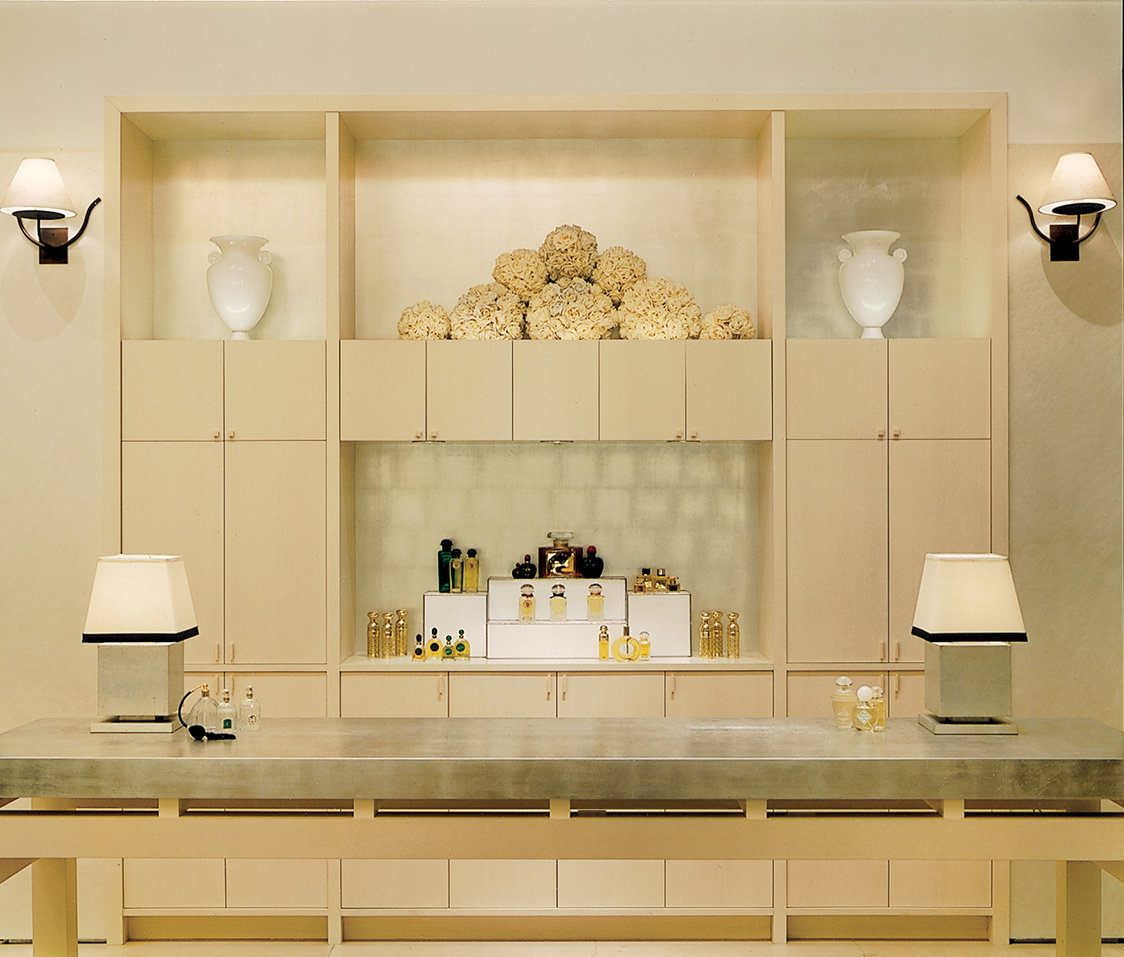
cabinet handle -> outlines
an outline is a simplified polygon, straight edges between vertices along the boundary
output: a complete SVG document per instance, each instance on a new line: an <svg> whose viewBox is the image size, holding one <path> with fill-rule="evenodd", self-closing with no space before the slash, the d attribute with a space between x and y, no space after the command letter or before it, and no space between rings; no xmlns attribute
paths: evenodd
<svg viewBox="0 0 1124 957"><path fill-rule="evenodd" d="M676 675L673 673L669 676L670 680L670 688L669 692L671 700L675 700L676 692Z"/></svg>
<svg viewBox="0 0 1124 957"><path fill-rule="evenodd" d="M235 440L235 430L229 430L227 434L227 440Z"/></svg>
<svg viewBox="0 0 1124 957"><path fill-rule="evenodd" d="M901 430L897 428L893 429L891 434L893 439L901 439Z"/></svg>
<svg viewBox="0 0 1124 957"><path fill-rule="evenodd" d="M901 661L901 641L897 639L894 643L894 661Z"/></svg>
<svg viewBox="0 0 1124 957"><path fill-rule="evenodd" d="M561 700L565 701L567 696L568 676L564 674L561 677L561 691L560 689Z"/></svg>
<svg viewBox="0 0 1124 957"><path fill-rule="evenodd" d="M221 660L220 644L217 641L214 645L214 662L218 664Z"/></svg>
<svg viewBox="0 0 1124 957"><path fill-rule="evenodd" d="M690 440L694 441L698 441L698 434L697 430L692 430L689 434Z"/></svg>
<svg viewBox="0 0 1124 957"><path fill-rule="evenodd" d="M434 441L438 439L438 432L435 430L429 432L429 439Z"/></svg>
<svg viewBox="0 0 1124 957"><path fill-rule="evenodd" d="M877 438L880 440L884 440L886 437L886 428L879 428L877 431Z"/></svg>
<svg viewBox="0 0 1124 957"><path fill-rule="evenodd" d="M214 440L222 440L222 434L221 430L214 430L213 435Z"/></svg>
<svg viewBox="0 0 1124 957"><path fill-rule="evenodd" d="M547 702L551 700L552 690L552 684L553 680L552 676L548 675L547 677L546 698Z"/></svg>
<svg viewBox="0 0 1124 957"><path fill-rule="evenodd" d="M228 661L231 663L235 662L236 658L235 647L235 643L231 642L229 646L229 652Z"/></svg>
<svg viewBox="0 0 1124 957"><path fill-rule="evenodd" d="M900 698L901 694L901 675L896 673L895 678L894 689L893 693L895 698Z"/></svg>
<svg viewBox="0 0 1124 957"><path fill-rule="evenodd" d="M420 441L424 440L424 432L420 430L414 432L414 441Z"/></svg>
<svg viewBox="0 0 1124 957"><path fill-rule="evenodd" d="M676 430L674 433L674 440L679 441L683 439L683 430Z"/></svg>
<svg viewBox="0 0 1124 957"><path fill-rule="evenodd" d="M443 674L439 676L437 692L437 696L438 700L442 700L444 698L447 679L447 675Z"/></svg>
<svg viewBox="0 0 1124 957"><path fill-rule="evenodd" d="M887 661L887 646L885 641L880 641L879 646L879 661Z"/></svg>

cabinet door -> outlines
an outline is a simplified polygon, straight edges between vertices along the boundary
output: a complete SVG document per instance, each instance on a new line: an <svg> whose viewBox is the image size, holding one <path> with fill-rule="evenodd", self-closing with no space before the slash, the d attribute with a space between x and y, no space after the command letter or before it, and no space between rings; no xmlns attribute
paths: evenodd
<svg viewBox="0 0 1124 957"><path fill-rule="evenodd" d="M600 342L600 440L605 441L658 441L683 439L685 425L685 343L680 341L643 341L605 340Z"/></svg>
<svg viewBox="0 0 1124 957"><path fill-rule="evenodd" d="M574 673L558 675L558 717L664 717L664 678L662 673L624 674Z"/></svg>
<svg viewBox="0 0 1124 957"><path fill-rule="evenodd" d="M226 863L227 881L226 903L228 907L285 908L327 908L327 862L323 860L228 859Z"/></svg>
<svg viewBox="0 0 1124 957"><path fill-rule="evenodd" d="M552 860L457 860L449 860L449 905L454 908L486 908L507 910L532 908L537 909L553 908L556 903L556 862Z"/></svg>
<svg viewBox="0 0 1124 957"><path fill-rule="evenodd" d="M612 909L627 908L656 908L664 906L664 862L660 860L559 860L557 865L558 895L558 906L562 908Z"/></svg>
<svg viewBox="0 0 1124 957"><path fill-rule="evenodd" d="M990 861L933 861L898 860L889 862L889 903L893 908L986 908L992 905L992 877Z"/></svg>
<svg viewBox="0 0 1124 957"><path fill-rule="evenodd" d="M795 662L836 661L878 661L885 652L888 599L887 443L875 441L789 441L788 446L788 578L789 660Z"/></svg>
<svg viewBox="0 0 1124 957"><path fill-rule="evenodd" d="M791 339L786 341L787 399L787 434L790 439L830 438L843 439L875 439L887 429L887 355L886 340Z"/></svg>
<svg viewBox="0 0 1124 957"><path fill-rule="evenodd" d="M346 340L340 342L340 428L342 441L417 441L425 438L426 414L426 343L422 341L394 340Z"/></svg>
<svg viewBox="0 0 1124 957"><path fill-rule="evenodd" d="M599 346L597 341L525 341L513 342L512 384L513 388L513 412L512 438L517 441L596 441L599 435Z"/></svg>
<svg viewBox="0 0 1124 957"><path fill-rule="evenodd" d="M123 440L155 441L159 440L212 441L220 439L224 425L223 396L223 341L127 340L121 343L121 424Z"/></svg>
<svg viewBox="0 0 1124 957"><path fill-rule="evenodd" d="M440 441L503 441L512 439L512 341L457 341L428 341L426 348L426 402L427 438Z"/></svg>
<svg viewBox="0 0 1124 957"><path fill-rule="evenodd" d="M227 342L225 352L225 436L240 440L322 440L326 438L325 391L326 386L325 343L321 341L249 340Z"/></svg>
<svg viewBox="0 0 1124 957"><path fill-rule="evenodd" d="M445 860L345 860L341 861L341 903L343 908L445 908L449 906L449 862Z"/></svg>
<svg viewBox="0 0 1124 957"><path fill-rule="evenodd" d="M991 403L990 386L990 339L895 339L889 341L889 424L891 437L900 434L900 438L988 438L990 434Z"/></svg>
<svg viewBox="0 0 1124 957"><path fill-rule="evenodd" d="M821 860L788 861L787 903L791 907L840 908L847 907L886 908L889 901L889 869L887 860L851 861Z"/></svg>
<svg viewBox="0 0 1124 957"><path fill-rule="evenodd" d="M910 634L925 553L935 552L989 552L991 547L990 442L981 440L889 441L890 491L890 660L923 661L925 643Z"/></svg>
<svg viewBox="0 0 1124 957"><path fill-rule="evenodd" d="M327 675L316 673L251 673L227 674L226 685L231 691L232 701L239 702L244 698L247 687L252 687L261 709L263 725L273 717L296 718L322 718L327 716Z"/></svg>
<svg viewBox="0 0 1124 957"><path fill-rule="evenodd" d="M772 400L771 341L703 341L686 343L686 422L688 439L704 441L766 441L772 439Z"/></svg>
<svg viewBox="0 0 1124 957"><path fill-rule="evenodd" d="M556 678L554 674L449 674L449 717L554 717L556 713Z"/></svg>
<svg viewBox="0 0 1124 957"><path fill-rule="evenodd" d="M341 674L341 717L448 717L448 676L444 671L429 673L389 674Z"/></svg>
<svg viewBox="0 0 1124 957"><path fill-rule="evenodd" d="M226 442L226 649L228 662L297 663L324 663L326 643L326 481L325 444L318 442L234 442Z"/></svg>
<svg viewBox="0 0 1124 957"><path fill-rule="evenodd" d="M226 906L226 878L223 858L178 860L134 858L123 861L123 901L126 908L153 908L163 910L177 908L221 908Z"/></svg>
<svg viewBox="0 0 1124 957"><path fill-rule="evenodd" d="M126 442L122 444L122 546L126 553L183 555L200 634L185 643L185 662L192 664L214 664L222 661L224 638L223 443L211 442Z"/></svg>
<svg viewBox="0 0 1124 957"><path fill-rule="evenodd" d="M916 716L928 710L924 707L924 672L897 672L889 676L887 692L888 714L889 718L909 722L915 720Z"/></svg>
<svg viewBox="0 0 1124 957"><path fill-rule="evenodd" d="M772 675L768 673L737 673L676 672L665 675L665 713L667 717L773 717Z"/></svg>
<svg viewBox="0 0 1124 957"><path fill-rule="evenodd" d="M668 908L761 908L773 906L773 861L730 860L720 861L696 860L666 860L665 865L665 901Z"/></svg>

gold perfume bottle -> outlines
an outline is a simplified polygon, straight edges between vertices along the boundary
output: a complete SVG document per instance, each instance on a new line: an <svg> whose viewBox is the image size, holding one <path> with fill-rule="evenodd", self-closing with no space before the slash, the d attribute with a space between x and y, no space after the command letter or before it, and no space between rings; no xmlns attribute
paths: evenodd
<svg viewBox="0 0 1124 957"><path fill-rule="evenodd" d="M530 622L534 621L535 615L535 598L533 585L529 584L525 584L521 586L518 606L519 620L522 622Z"/></svg>
<svg viewBox="0 0 1124 957"><path fill-rule="evenodd" d="M713 657L720 658L726 656L724 633L723 613L720 611L713 611L712 616L711 635L713 650Z"/></svg>
<svg viewBox="0 0 1124 957"><path fill-rule="evenodd" d="M589 619L595 621L602 620L604 616L604 597L601 583L591 583L589 586L587 600L587 611Z"/></svg>
<svg viewBox="0 0 1124 957"><path fill-rule="evenodd" d="M404 656L408 654L408 621L406 609L398 609L396 612L396 619L394 627L395 631L395 644L394 655L399 656Z"/></svg>
<svg viewBox="0 0 1124 957"><path fill-rule="evenodd" d="M598 639L599 649L599 658L602 660L608 660L610 652L610 642L608 626L601 625L599 631Z"/></svg>
<svg viewBox="0 0 1124 957"><path fill-rule="evenodd" d="M727 656L733 658L740 658L740 625L738 620L739 616L739 612L730 612L728 616L729 618L729 625L727 631Z"/></svg>
<svg viewBox="0 0 1124 957"><path fill-rule="evenodd" d="M565 592L565 586L561 583L555 583L552 587L551 591L550 606L550 617L552 622L565 621L567 616L567 602Z"/></svg>
<svg viewBox="0 0 1124 957"><path fill-rule="evenodd" d="M367 648L366 653L368 658L374 658L379 657L379 650L381 634L381 628L379 622L382 613L378 611L369 611L368 615L367 638Z"/></svg>
<svg viewBox="0 0 1124 957"><path fill-rule="evenodd" d="M394 656L396 644L395 638L394 621L395 621L393 612L386 612L383 619L382 636L382 642L380 652L380 657L387 658Z"/></svg>
<svg viewBox="0 0 1124 957"><path fill-rule="evenodd" d="M438 631L436 627L431 628L431 634L426 646L426 658L441 657L442 645L438 637Z"/></svg>
<svg viewBox="0 0 1124 957"><path fill-rule="evenodd" d="M458 638L453 644L454 658L470 659L470 642L465 638L464 629L458 630Z"/></svg>
<svg viewBox="0 0 1124 957"><path fill-rule="evenodd" d="M650 634L646 631L641 631L637 640L639 655L640 660L649 658L650 652Z"/></svg>
<svg viewBox="0 0 1124 957"><path fill-rule="evenodd" d="M876 719L873 701L873 688L863 685L856 691L857 703L854 709L852 725L856 730L865 731L873 731Z"/></svg>
<svg viewBox="0 0 1124 957"><path fill-rule="evenodd" d="M712 657L711 628L710 612L702 612L701 617L700 640L700 653L701 657L708 658Z"/></svg>
<svg viewBox="0 0 1124 957"><path fill-rule="evenodd" d="M638 641L629 634L629 626L625 624L620 638L613 642L611 648L613 657L618 661L635 661L640 655L640 647Z"/></svg>
<svg viewBox="0 0 1124 957"><path fill-rule="evenodd" d="M871 690L873 695L872 700L872 705L874 709L874 724L872 730L876 732L880 732L885 731L886 727L887 713L887 704L882 687L877 686L873 686Z"/></svg>

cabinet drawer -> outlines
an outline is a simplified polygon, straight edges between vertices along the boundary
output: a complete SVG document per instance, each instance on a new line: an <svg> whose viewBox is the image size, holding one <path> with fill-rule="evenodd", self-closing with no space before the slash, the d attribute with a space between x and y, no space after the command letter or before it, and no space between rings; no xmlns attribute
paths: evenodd
<svg viewBox="0 0 1124 957"><path fill-rule="evenodd" d="M559 860L558 865L558 906L566 908L599 908L662 907L664 903L664 862L659 860Z"/></svg>
<svg viewBox="0 0 1124 957"><path fill-rule="evenodd" d="M788 862L787 902L790 907L871 907L884 908L888 906L889 896L888 862L884 860L856 861L804 860Z"/></svg>
<svg viewBox="0 0 1124 957"><path fill-rule="evenodd" d="M454 908L495 908L499 909L530 908L542 909L554 907L556 902L556 863L552 860L450 860L449 865L449 905Z"/></svg>
<svg viewBox="0 0 1124 957"><path fill-rule="evenodd" d="M579 674L558 674L558 702L557 713L559 717L664 717L664 674L621 674L583 673Z"/></svg>
<svg viewBox="0 0 1124 957"><path fill-rule="evenodd" d="M224 859L188 859L176 860L135 858L125 860L123 866L123 903L126 908L220 908L226 905L225 864Z"/></svg>
<svg viewBox="0 0 1124 957"><path fill-rule="evenodd" d="M666 906L670 908L761 908L773 906L773 866L771 861L737 861L667 860L665 868Z"/></svg>
<svg viewBox="0 0 1124 957"><path fill-rule="evenodd" d="M889 863L890 887L889 903L891 907L914 908L990 908L992 901L992 874L990 861L930 861L896 860Z"/></svg>
<svg viewBox="0 0 1124 957"><path fill-rule="evenodd" d="M341 717L448 717L448 677L445 672L430 674L341 674Z"/></svg>
<svg viewBox="0 0 1124 957"><path fill-rule="evenodd" d="M772 675L768 673L745 673L723 674L688 672L676 672L665 675L666 696L665 711L667 717L773 717L773 700Z"/></svg>

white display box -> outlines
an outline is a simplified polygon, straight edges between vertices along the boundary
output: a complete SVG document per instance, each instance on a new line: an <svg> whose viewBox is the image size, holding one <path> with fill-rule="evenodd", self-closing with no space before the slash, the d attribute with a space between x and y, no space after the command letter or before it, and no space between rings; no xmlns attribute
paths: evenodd
<svg viewBox="0 0 1124 957"><path fill-rule="evenodd" d="M423 599L424 639L428 641L432 633L432 629L436 627L439 640L443 642L447 634L457 640L459 631L463 629L465 638L469 641L472 657L488 656L487 633L487 596L486 592L464 593L425 592ZM412 635L409 648L413 648Z"/></svg>
<svg viewBox="0 0 1124 957"><path fill-rule="evenodd" d="M488 657L492 659L566 659L597 658L599 654L598 632L602 624L607 625L612 639L619 637L623 629L624 621L580 622L492 622L488 626Z"/></svg>
<svg viewBox="0 0 1124 957"><path fill-rule="evenodd" d="M593 579L556 577L530 579L488 578L488 622L519 622L519 600L522 587L531 584L535 597L535 622L552 622L550 604L553 586L561 584L564 588L567 601L565 622L589 622L588 597L591 585L599 585L604 600L602 618L596 624L614 621L623 623L626 615L626 582L624 578L605 577Z"/></svg>
<svg viewBox="0 0 1124 957"><path fill-rule="evenodd" d="M631 634L636 637L643 631L647 631L650 639L650 657L686 657L691 655L692 626L690 593L682 591L666 593L629 593L628 598L628 620Z"/></svg>

